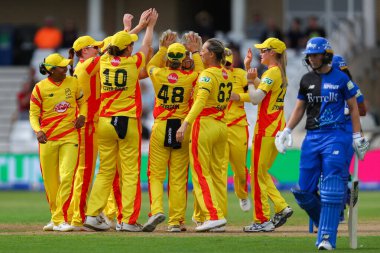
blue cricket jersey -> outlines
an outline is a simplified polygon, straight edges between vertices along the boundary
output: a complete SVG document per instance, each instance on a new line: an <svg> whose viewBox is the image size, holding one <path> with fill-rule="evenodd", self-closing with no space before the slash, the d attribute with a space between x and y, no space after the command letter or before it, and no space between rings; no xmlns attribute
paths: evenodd
<svg viewBox="0 0 380 253"><path fill-rule="evenodd" d="M307 119L305 128L308 130L325 129L332 129L337 128L344 129L347 121L345 115L344 115L345 101L354 96L355 96L355 91L353 83L346 74L336 69L332 68L329 72L324 74L320 74L315 72L309 72L302 77L298 94L298 99L302 100L306 102L306 111Z"/></svg>

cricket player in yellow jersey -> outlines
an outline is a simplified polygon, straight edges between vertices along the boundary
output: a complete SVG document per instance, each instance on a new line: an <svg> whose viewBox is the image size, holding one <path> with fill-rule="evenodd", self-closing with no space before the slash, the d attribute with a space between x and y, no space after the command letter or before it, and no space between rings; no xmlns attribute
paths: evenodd
<svg viewBox="0 0 380 253"><path fill-rule="evenodd" d="M79 133L78 129L84 125L87 112L87 105L84 98L76 77L66 76L67 67L72 61L63 57L58 54L50 54L40 66L40 70L41 74L48 74L48 78L44 79L35 85L31 96L30 107L30 123L37 136L39 143L39 151L41 172L52 217L50 222L42 229L45 231L71 231L72 227L68 223L67 211L69 207L72 195L75 174L79 152ZM79 107L79 116L77 113Z"/></svg>
<svg viewBox="0 0 380 253"><path fill-rule="evenodd" d="M233 86L233 78L223 66L225 58L225 48L223 43L216 39L209 39L202 45L201 55L205 68L201 73L198 79L195 92L196 96L195 101L189 113L176 134L177 141L183 142L187 128L192 123L189 150L190 148L190 162L192 175L192 179L196 200L206 221L201 225L196 227L196 231L201 232L224 226L227 222L224 215L225 210L222 211L220 201L226 200L227 190L226 180L223 177L225 168L224 163L225 150L227 143L227 126L225 120L225 115L231 93Z"/></svg>
<svg viewBox="0 0 380 253"><path fill-rule="evenodd" d="M228 167L228 163L230 163L234 176L234 187L235 193L239 199L240 206L243 211L247 212L250 210L251 204L248 195L248 187L247 183L248 175L248 170L246 166L246 159L247 155L249 134L248 129L248 124L244 107L244 102L250 102L249 94L246 92L248 88L247 85L246 71L240 68L233 68L233 55L230 49L226 48L227 53L225 66L234 78L233 91L227 109L227 113L226 117L228 130L228 144L226 150L226 155L225 166Z"/></svg>
<svg viewBox="0 0 380 253"><path fill-rule="evenodd" d="M74 71L74 75L78 80L79 84L83 91L84 97L88 104L88 111L85 125L81 130L80 153L78 167L75 177L74 189L72 201L71 205L73 210L73 216L71 222L74 230L87 230L82 226L85 218L85 212L88 193L92 184L92 180L98 152L97 137L96 133L98 118L98 112L100 104L100 92L99 63L100 57L98 56L99 50L103 45L103 41L95 41L91 36L82 36L75 41L72 48L69 52L71 60L76 54L79 59Z"/></svg>
<svg viewBox="0 0 380 253"><path fill-rule="evenodd" d="M284 224L288 218L292 215L293 211L288 205L277 189L268 171L272 165L278 153L274 142L277 132L285 128L284 107L284 99L287 87L286 66L286 48L285 43L276 38L269 38L261 44L254 44L260 51L261 63L267 66L268 70L264 72L260 80L257 76L257 69L250 68L247 75L250 100L254 105L258 105L258 112L257 121L255 127L252 148L251 173L251 189L254 202L253 215L253 223L243 229L246 232L271 232L276 228ZM274 204L275 214L272 220L270 220L270 207L268 197Z"/></svg>
<svg viewBox="0 0 380 253"><path fill-rule="evenodd" d="M110 228L99 215L106 205L110 192L110 186L114 180L118 159L120 159L119 175L121 179L122 195L122 222L119 231L126 231L137 232L141 231L141 226L137 222L140 213L141 201L140 171L141 161L141 112L142 108L140 88L138 78L140 70L145 66L145 57L148 53L152 42L153 32L158 16L157 10L153 9L150 14L148 23L141 48L136 54L132 55L134 41L138 39L137 35L122 31L113 35L108 53L102 56L100 62L101 86L101 98L98 139L100 159L100 167L92 189L88 204L84 226L97 230L106 230Z"/></svg>
<svg viewBox="0 0 380 253"><path fill-rule="evenodd" d="M185 46L179 43L173 43L176 38L176 33L170 33L163 41L158 53L152 58L147 67L148 72L153 84L156 96L155 99L155 105L153 113L155 120L152 130L150 141L148 170L149 190L151 209L150 217L143 227L143 231L148 232L152 232L160 222L164 221L165 218L163 204L163 184L166 177L167 167L168 169L169 221L168 232L181 232L181 223L183 223L186 209L189 155L189 137L190 131L186 132L184 141L180 143L176 141L175 135L183 120L187 115L190 110L191 95L198 76L197 72L181 70L182 62L186 55L186 50ZM193 42L187 44L188 50L195 51L198 47L197 37L194 37ZM167 67L160 67L160 64L165 55L167 56ZM193 57L200 57L198 52Z"/></svg>

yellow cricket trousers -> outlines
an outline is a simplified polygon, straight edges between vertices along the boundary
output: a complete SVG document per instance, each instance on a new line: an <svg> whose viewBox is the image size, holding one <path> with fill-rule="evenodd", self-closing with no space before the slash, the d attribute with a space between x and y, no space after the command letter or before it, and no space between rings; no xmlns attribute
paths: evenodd
<svg viewBox="0 0 380 253"><path fill-rule="evenodd" d="M73 216L71 221L71 225L76 226L82 226L85 218L86 205L89 192L91 188L94 170L95 168L98 150L97 135L97 123L91 122L86 122L83 128L81 128L80 133L81 138L80 147L79 163L75 176L73 196L71 202L71 207L73 210Z"/></svg>
<svg viewBox="0 0 380 253"><path fill-rule="evenodd" d="M151 134L149 151L148 172L149 191L151 212L150 215L153 215L164 212L163 205L163 184L166 177L167 169L168 167L168 189L169 211L169 216L168 225L178 225L184 222L187 202L187 189L188 177L189 155L189 142L190 128L186 133L180 149L174 149L170 147L165 147L164 144L167 121L157 121L153 125Z"/></svg>
<svg viewBox="0 0 380 253"><path fill-rule="evenodd" d="M52 220L56 226L65 221L68 221L67 213L71 200L75 175L75 171L77 167L78 155L79 151L78 144L78 138L71 140L67 140L49 141L44 144L39 144L39 152L41 172L44 183L47 198L49 203L52 216L51 220Z"/></svg>
<svg viewBox="0 0 380 253"><path fill-rule="evenodd" d="M111 190L111 192L108 199L107 204L103 211L103 212L110 220L114 220L116 216L119 223L121 222L122 218L122 209L120 185L120 179L119 174L117 169L116 173Z"/></svg>
<svg viewBox="0 0 380 253"><path fill-rule="evenodd" d="M111 122L111 117L99 117L99 125L98 140L100 160L100 167L91 192L86 215L91 216L95 216L99 215L106 205L111 190L111 186L115 177L118 159L120 159L119 175L121 179L122 207L122 222L130 224L135 224L139 216L141 204L141 191L140 178L141 156L141 132L142 130L140 118L129 118L128 123L128 127L126 135L124 139L119 138Z"/></svg>
<svg viewBox="0 0 380 253"><path fill-rule="evenodd" d="M243 126L233 125L228 127L228 143L226 147L225 162L225 166L227 169L230 162L232 170L234 174L234 188L236 196L240 199L248 199L248 186L247 182L248 178L248 170L246 166L246 162L248 146L248 136L249 138L248 126Z"/></svg>
<svg viewBox="0 0 380 253"><path fill-rule="evenodd" d="M223 219L227 213L227 187L226 174L224 165L225 155L225 150L227 143L227 124L210 117L198 117L193 123L191 131L191 138L189 146L190 150L190 162L195 200L199 205L200 211L205 220L212 220ZM195 210L194 216L198 216Z"/></svg>
<svg viewBox="0 0 380 253"><path fill-rule="evenodd" d="M276 187L271 176L268 172L274 161L278 153L274 143L275 137L264 136L257 134L255 134L252 147L251 174L251 191L252 193L254 206L253 211L253 220L257 223L262 223L270 220L270 207L268 197L274 204L275 213L279 212L288 206L288 205Z"/></svg>

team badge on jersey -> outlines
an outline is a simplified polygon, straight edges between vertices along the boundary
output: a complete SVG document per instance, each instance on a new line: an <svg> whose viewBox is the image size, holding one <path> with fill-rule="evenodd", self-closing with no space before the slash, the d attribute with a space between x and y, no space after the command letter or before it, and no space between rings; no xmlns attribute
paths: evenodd
<svg viewBox="0 0 380 253"><path fill-rule="evenodd" d="M271 85L273 82L273 80L267 77L263 78L262 82L268 85Z"/></svg>
<svg viewBox="0 0 380 253"><path fill-rule="evenodd" d="M226 71L223 69L222 71L222 75L224 79L228 79L228 75Z"/></svg>
<svg viewBox="0 0 380 253"><path fill-rule="evenodd" d="M70 88L66 88L65 91L66 100L67 99L72 98L71 91L71 89Z"/></svg>
<svg viewBox="0 0 380 253"><path fill-rule="evenodd" d="M112 66L119 66L121 61L120 57L116 56L112 58L111 63Z"/></svg>
<svg viewBox="0 0 380 253"><path fill-rule="evenodd" d="M172 84L177 82L178 80L178 75L176 73L173 73L169 74L167 78L168 80L168 82Z"/></svg>
<svg viewBox="0 0 380 253"><path fill-rule="evenodd" d="M210 82L211 78L210 80L210 77L204 76L202 77L201 77L199 81L201 82L205 82L206 83Z"/></svg>
<svg viewBox="0 0 380 253"><path fill-rule="evenodd" d="M59 113L63 113L66 112L69 107L70 107L70 103L66 102L67 101L63 101L61 102L54 107L54 110Z"/></svg>

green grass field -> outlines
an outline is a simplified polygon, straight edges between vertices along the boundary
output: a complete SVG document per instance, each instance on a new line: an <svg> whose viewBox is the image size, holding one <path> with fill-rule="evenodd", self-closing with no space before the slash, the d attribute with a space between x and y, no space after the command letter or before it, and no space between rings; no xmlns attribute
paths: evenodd
<svg viewBox="0 0 380 253"><path fill-rule="evenodd" d="M229 193L229 208L227 232L218 234L212 233L194 233L194 226L191 222L192 200L192 194L189 194L187 221L188 232L176 234L165 232L166 224L160 225L154 233L128 233L114 232L92 233L78 232L72 233L42 232L42 227L50 218L48 206L43 192L0 192L0 252L128 252L217 252L221 253L233 251L237 253L244 252L316 252L315 243L316 234L308 234L308 219L305 213L298 207L290 193L284 192L284 196L295 211L294 215L288 220L287 224L271 233L243 233L241 228L251 222L251 212L245 214L240 210L237 198L233 193ZM359 250L351 250L348 245L347 224L341 224L339 233L336 252L380 252L380 220L379 216L380 206L378 192L360 192L359 213ZM139 222L143 223L147 220L148 208L148 198L147 193L143 193L143 204L140 216Z"/></svg>

